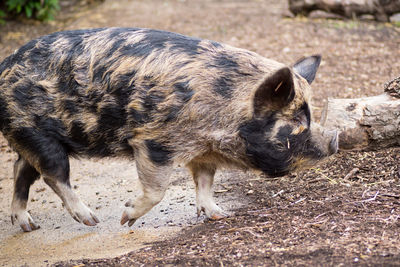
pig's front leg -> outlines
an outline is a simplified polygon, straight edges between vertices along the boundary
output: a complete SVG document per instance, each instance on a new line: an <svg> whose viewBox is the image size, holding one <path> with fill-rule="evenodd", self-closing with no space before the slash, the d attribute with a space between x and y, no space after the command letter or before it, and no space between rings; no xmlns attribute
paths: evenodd
<svg viewBox="0 0 400 267"><path fill-rule="evenodd" d="M147 157L138 157L136 161L136 165L142 192L134 201L129 200L125 205L126 207L122 215L120 223L123 225L128 222L128 226L132 226L138 218L142 216L148 212L163 199L166 190L169 184L169 178L172 168L171 166L167 165L160 166L148 160Z"/></svg>
<svg viewBox="0 0 400 267"><path fill-rule="evenodd" d="M209 164L192 162L187 165L191 172L196 186L196 199L197 213L199 217L202 211L208 218L214 220L218 220L228 216L229 214L225 212L215 204L213 197L212 186L216 170L216 166L212 164Z"/></svg>

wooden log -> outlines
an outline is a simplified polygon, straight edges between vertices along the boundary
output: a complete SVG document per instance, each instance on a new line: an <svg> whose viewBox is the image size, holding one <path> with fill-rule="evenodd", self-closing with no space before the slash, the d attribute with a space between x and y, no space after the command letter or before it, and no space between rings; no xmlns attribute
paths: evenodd
<svg viewBox="0 0 400 267"><path fill-rule="evenodd" d="M326 12L334 13L344 17L351 18L362 15L367 14L373 15L376 20L385 22L389 21L389 17L394 14L400 12L400 0L393 0L389 1L385 0L289 0L289 8L291 12L295 15L300 14L307 15L311 12L315 10L322 10Z"/></svg>
<svg viewBox="0 0 400 267"><path fill-rule="evenodd" d="M387 93L392 96L398 98L400 98L400 77L398 77L389 82L384 85L384 92Z"/></svg>
<svg viewBox="0 0 400 267"><path fill-rule="evenodd" d="M400 146L400 76L384 85L384 93L381 95L355 99L328 99L323 109L321 120L321 125L327 128L337 129L340 131L339 138L339 148L343 149L364 150L371 149L375 150L381 148L393 146Z"/></svg>
<svg viewBox="0 0 400 267"><path fill-rule="evenodd" d="M393 146L400 146L400 99L391 96L387 93L377 96L354 99L328 99L322 112L321 123L324 127L335 129L339 129L339 148L344 149L362 150L367 149L376 149Z"/></svg>

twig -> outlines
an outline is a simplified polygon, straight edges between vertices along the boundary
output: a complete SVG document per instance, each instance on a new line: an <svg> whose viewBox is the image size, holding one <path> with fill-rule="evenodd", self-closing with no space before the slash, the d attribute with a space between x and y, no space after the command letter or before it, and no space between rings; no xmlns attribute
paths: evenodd
<svg viewBox="0 0 400 267"><path fill-rule="evenodd" d="M378 190L373 197L368 199L359 201L355 201L355 202L362 203L366 202L375 201L379 193L379 190Z"/></svg>
<svg viewBox="0 0 400 267"><path fill-rule="evenodd" d="M216 190L213 192L218 194L219 193L224 193L230 191L227 189L222 189L220 190Z"/></svg>
<svg viewBox="0 0 400 267"><path fill-rule="evenodd" d="M323 216L329 212L325 212L315 217L314 220L318 219L319 217Z"/></svg>
<svg viewBox="0 0 400 267"><path fill-rule="evenodd" d="M323 178L327 179L330 183L336 185L334 184L338 184L338 182L324 174L319 168L311 168L314 170L318 173L323 176Z"/></svg>
<svg viewBox="0 0 400 267"><path fill-rule="evenodd" d="M363 192L362 197L363 199L365 195L370 189L371 188L368 188Z"/></svg>
<svg viewBox="0 0 400 267"><path fill-rule="evenodd" d="M355 174L359 171L359 168L353 168L344 178L344 180L348 180Z"/></svg>
<svg viewBox="0 0 400 267"><path fill-rule="evenodd" d="M229 232L233 232L242 230L242 231L250 229L252 229L256 228L256 226L252 227L248 226L248 227L231 228L225 231Z"/></svg>
<svg viewBox="0 0 400 267"><path fill-rule="evenodd" d="M281 190L269 198L274 198L275 197L282 194L283 192L284 194L284 190Z"/></svg>
<svg viewBox="0 0 400 267"><path fill-rule="evenodd" d="M398 199L400 198L400 195L385 194L381 194L381 196L388 197L390 197Z"/></svg>
<svg viewBox="0 0 400 267"><path fill-rule="evenodd" d="M277 207L271 207L269 208L262 209L256 210L252 210L246 211L249 213L256 213L265 212L275 208Z"/></svg>
<svg viewBox="0 0 400 267"><path fill-rule="evenodd" d="M305 200L307 198L305 197L303 198L302 198L298 200L291 204L294 205Z"/></svg>
<svg viewBox="0 0 400 267"><path fill-rule="evenodd" d="M225 231L229 232L242 231L248 231L256 228L260 228L264 229L265 228L270 228L266 226L271 226L268 224L263 227L263 226L260 227L259 225L255 226L240 227L236 228L235 226L235 228L231 228Z"/></svg>
<svg viewBox="0 0 400 267"><path fill-rule="evenodd" d="M261 238L263 238L263 236L255 233L252 231L248 229L245 229L244 231L249 233L256 237Z"/></svg>
<svg viewBox="0 0 400 267"><path fill-rule="evenodd" d="M384 183L388 183L388 180L383 180L385 181L380 181L372 183L369 183L365 185L370 186Z"/></svg>
<svg viewBox="0 0 400 267"><path fill-rule="evenodd" d="M308 223L304 224L305 227L309 226L320 225L325 223L329 220L327 219L325 219L320 221Z"/></svg>

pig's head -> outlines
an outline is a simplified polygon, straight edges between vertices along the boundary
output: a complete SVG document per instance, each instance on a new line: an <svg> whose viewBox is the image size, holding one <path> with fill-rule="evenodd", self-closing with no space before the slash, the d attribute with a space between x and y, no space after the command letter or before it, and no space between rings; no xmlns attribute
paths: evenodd
<svg viewBox="0 0 400 267"><path fill-rule="evenodd" d="M338 151L338 140L337 133L324 130L320 125L312 122L311 110L309 105L310 95L310 85L314 79L321 60L321 56L311 56L297 62L292 68L286 67L277 70L263 79L255 89L252 103L253 107L253 117L241 125L239 131L241 137L245 140L246 148L246 154L252 167L261 170L269 176L281 176L299 168L313 166L320 160Z"/></svg>

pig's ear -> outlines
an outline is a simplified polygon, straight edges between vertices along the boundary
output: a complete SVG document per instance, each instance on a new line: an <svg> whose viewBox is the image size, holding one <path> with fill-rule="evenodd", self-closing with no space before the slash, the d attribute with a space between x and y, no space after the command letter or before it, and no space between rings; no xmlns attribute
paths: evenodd
<svg viewBox="0 0 400 267"><path fill-rule="evenodd" d="M288 104L293 100L295 93L294 89L293 76L291 71L287 66L278 70L274 73L266 78L259 86L256 91L254 95L254 110L255 114L259 114L264 110L278 110L282 108Z"/></svg>
<svg viewBox="0 0 400 267"><path fill-rule="evenodd" d="M309 84L311 84L315 78L315 76L321 61L321 56L319 55L315 55L313 56L307 57L300 60L295 63L293 67L294 71L296 72L304 78L306 79Z"/></svg>

